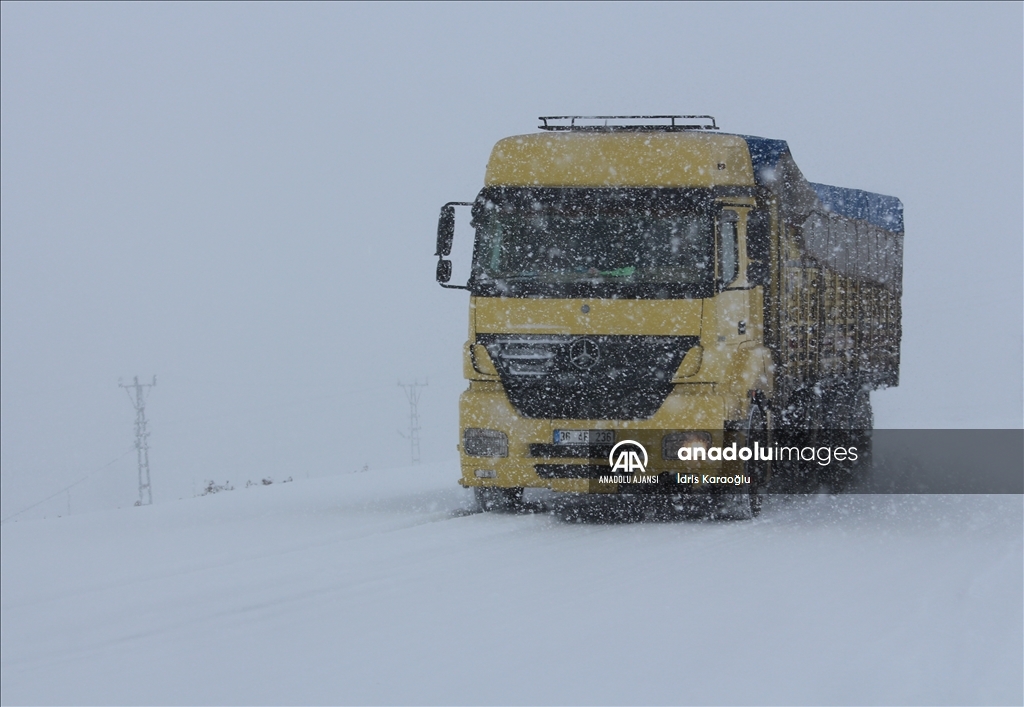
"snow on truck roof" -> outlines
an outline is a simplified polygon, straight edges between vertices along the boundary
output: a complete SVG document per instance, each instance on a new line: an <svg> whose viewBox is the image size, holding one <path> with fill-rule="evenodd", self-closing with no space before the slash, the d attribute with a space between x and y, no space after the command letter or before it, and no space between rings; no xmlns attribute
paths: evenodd
<svg viewBox="0 0 1024 707"><path fill-rule="evenodd" d="M851 218L863 220L890 231L902 233L904 229L902 203L898 198L865 191L821 184L811 183L812 187L827 210Z"/></svg>
<svg viewBox="0 0 1024 707"><path fill-rule="evenodd" d="M772 181L777 173L795 167L786 141L749 136L719 133L701 129L674 130L630 129L603 130L590 128L548 132L520 135L502 139L494 146L486 169L485 186L593 187L700 187L764 185ZM812 188L823 209L848 217L866 221L890 231L903 232L902 204L898 198L859 190L805 182Z"/></svg>
<svg viewBox="0 0 1024 707"><path fill-rule="evenodd" d="M808 182L825 210L850 218L866 221L872 224L893 232L903 232L903 206L899 198L860 190ZM765 183L781 165L784 160L792 160L786 141L750 136L740 136L747 142L755 178L759 184Z"/></svg>

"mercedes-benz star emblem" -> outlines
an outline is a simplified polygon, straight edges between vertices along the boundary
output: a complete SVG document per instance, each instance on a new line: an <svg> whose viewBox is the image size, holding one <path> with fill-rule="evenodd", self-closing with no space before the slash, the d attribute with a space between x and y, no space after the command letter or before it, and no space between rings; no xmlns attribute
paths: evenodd
<svg viewBox="0 0 1024 707"><path fill-rule="evenodd" d="M600 350L596 341L586 338L576 340L571 346L569 351L571 363L578 368L586 370L592 368L598 361L600 357Z"/></svg>

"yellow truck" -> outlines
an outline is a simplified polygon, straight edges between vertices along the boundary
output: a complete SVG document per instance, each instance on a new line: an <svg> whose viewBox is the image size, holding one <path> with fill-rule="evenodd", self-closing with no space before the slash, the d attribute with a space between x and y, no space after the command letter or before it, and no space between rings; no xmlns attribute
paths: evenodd
<svg viewBox="0 0 1024 707"><path fill-rule="evenodd" d="M857 431L861 461L869 453L870 391L899 384L903 219L901 202L895 197L807 182L784 141L722 133L711 116L541 117L540 132L501 139L492 150L481 189L474 202L451 202L442 207L437 236L437 280L443 287L469 289L469 331L462 355L468 387L460 398L460 485L473 488L483 510L515 507L527 486L577 493L642 493L655 487L683 494L722 492L742 495L755 516L766 488L820 478L821 461L783 455L779 446L835 443L834 430ZM451 284L455 213L458 207L471 209L474 238L471 273L466 284ZM610 453L627 439L654 487L623 482L635 469L620 465ZM759 443L762 455L709 458L702 450L729 447ZM682 450L700 447L703 455L688 460Z"/></svg>

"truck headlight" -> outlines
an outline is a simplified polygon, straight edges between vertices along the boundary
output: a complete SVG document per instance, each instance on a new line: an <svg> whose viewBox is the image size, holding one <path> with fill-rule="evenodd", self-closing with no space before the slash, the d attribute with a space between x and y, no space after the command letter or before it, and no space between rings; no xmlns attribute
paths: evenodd
<svg viewBox="0 0 1024 707"><path fill-rule="evenodd" d="M664 436L662 446L662 458L665 460L678 460L679 449L683 447L697 447L706 450L711 446L712 441L712 437L710 433L705 431L690 431L686 432L676 432Z"/></svg>
<svg viewBox="0 0 1024 707"><path fill-rule="evenodd" d="M508 457L508 439L506 434L501 431L477 428L465 428L464 433L463 449L467 455L478 457Z"/></svg>

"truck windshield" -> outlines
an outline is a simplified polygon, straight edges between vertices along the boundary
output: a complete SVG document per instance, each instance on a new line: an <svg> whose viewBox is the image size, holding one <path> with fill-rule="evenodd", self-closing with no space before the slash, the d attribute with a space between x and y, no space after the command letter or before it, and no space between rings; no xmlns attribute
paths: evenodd
<svg viewBox="0 0 1024 707"><path fill-rule="evenodd" d="M713 229L708 195L692 189L507 188L485 188L474 203L473 214L476 236L471 287L475 294L486 296L670 298L709 296L714 284Z"/></svg>

